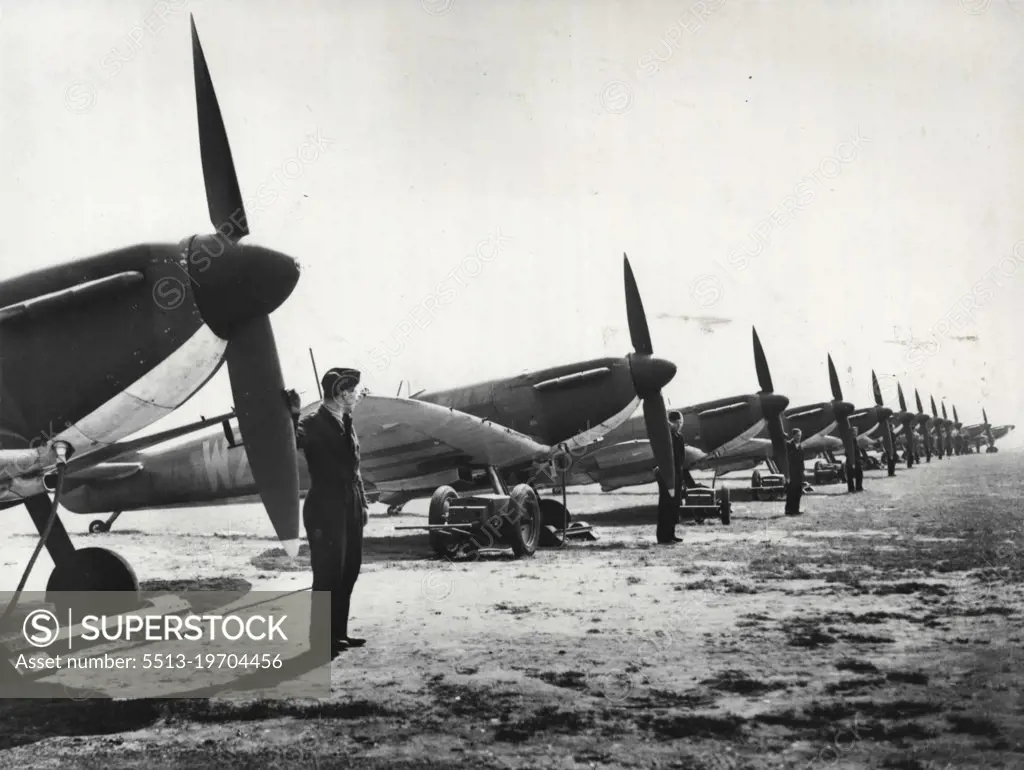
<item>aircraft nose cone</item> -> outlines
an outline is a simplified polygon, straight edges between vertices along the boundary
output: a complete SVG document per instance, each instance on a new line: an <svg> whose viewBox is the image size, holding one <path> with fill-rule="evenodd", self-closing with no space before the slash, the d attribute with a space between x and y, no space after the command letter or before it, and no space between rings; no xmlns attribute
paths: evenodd
<svg viewBox="0 0 1024 770"><path fill-rule="evenodd" d="M886 407L878 407L879 413L879 420L882 421L887 420L893 416L893 411Z"/></svg>
<svg viewBox="0 0 1024 770"><path fill-rule="evenodd" d="M638 396L645 398L658 392L673 379L677 371L676 365L670 361L654 356L631 354L630 359L630 365L635 389Z"/></svg>
<svg viewBox="0 0 1024 770"><path fill-rule="evenodd" d="M833 406L836 416L841 417L849 417L855 410L853 403L842 401L835 402Z"/></svg>
<svg viewBox="0 0 1024 770"><path fill-rule="evenodd" d="M235 328L254 318L271 314L290 296L299 279L299 265L292 257L257 245L231 244L217 235L193 237L189 250L188 270L196 302L206 324L222 339L228 339Z"/></svg>
<svg viewBox="0 0 1024 770"><path fill-rule="evenodd" d="M760 394L761 406L763 415L767 418L774 418L782 413L789 406L789 398L783 395L774 393L766 393Z"/></svg>

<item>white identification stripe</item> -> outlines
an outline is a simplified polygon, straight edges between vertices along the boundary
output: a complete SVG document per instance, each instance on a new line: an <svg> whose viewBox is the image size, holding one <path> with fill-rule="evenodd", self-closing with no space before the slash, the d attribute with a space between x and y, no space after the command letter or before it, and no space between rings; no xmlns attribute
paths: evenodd
<svg viewBox="0 0 1024 770"><path fill-rule="evenodd" d="M736 437L723 444L708 454L706 459L710 460L737 454L745 454L750 448L752 439L764 430L766 424L766 420L762 418L755 423L748 429Z"/></svg>
<svg viewBox="0 0 1024 770"><path fill-rule="evenodd" d="M641 402L640 397L635 397L630 403L618 413L596 426L576 435L564 442L560 442L558 446L562 451L567 451L588 446L600 440L612 430L624 422L636 411Z"/></svg>
<svg viewBox="0 0 1024 770"><path fill-rule="evenodd" d="M100 444L109 444L134 434L169 414L188 399L210 376L222 360L227 343L216 335L204 324L190 338L163 361L123 391L75 424L54 437L72 443L77 453L87 452Z"/></svg>

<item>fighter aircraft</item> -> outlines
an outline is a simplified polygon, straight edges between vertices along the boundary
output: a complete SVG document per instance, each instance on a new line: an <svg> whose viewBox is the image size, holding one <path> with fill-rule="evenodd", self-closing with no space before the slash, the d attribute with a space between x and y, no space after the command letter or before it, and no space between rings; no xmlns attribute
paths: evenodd
<svg viewBox="0 0 1024 770"><path fill-rule="evenodd" d="M968 452L972 443L973 443L977 452L981 453L982 437L987 442L986 453L998 452L995 442L997 438L1001 438L1008 434L1015 426L1008 425L993 427L988 420L986 411L983 407L983 423L964 426L964 430Z"/></svg>
<svg viewBox="0 0 1024 770"><path fill-rule="evenodd" d="M209 212L215 234L190 236L177 243L144 243L43 269L0 282L0 347L5 365L0 377L0 464L0 508L25 505L42 538L24 577L44 544L56 565L47 582L47 591L111 590L138 593L138 582L130 564L106 548L75 549L57 513L65 486L100 483L124 472L124 466L106 462L122 453L209 425L210 420L123 444L116 443L179 408L227 362L238 421L246 435L257 488L280 538L288 544L298 537L298 489L293 426L281 394L283 382L269 315L289 297L299 277L295 259L262 246L239 242L249 232L232 158L213 86L193 19L191 28L200 148Z"/></svg>
<svg viewBox="0 0 1024 770"><path fill-rule="evenodd" d="M498 492L536 477L539 470L601 439L643 405L647 437L659 458L671 472L672 447L662 389L675 376L676 365L655 356L645 314L629 260L623 256L627 315L634 352L620 358L606 357L447 390L420 393L413 398L367 395L354 413L353 422L361 443L361 466L366 490L391 505L432 494L430 522L444 522L446 505L460 493L489 487ZM125 471L120 478L86 479L65 494L64 506L77 513L114 512L109 522L92 522L91 531L104 531L121 511L204 504L214 501L245 498L255 491L247 455L250 441L244 429L228 419L219 431L207 432L183 444L115 458ZM568 517L563 504L551 498L538 501L538 518L562 525ZM523 545L528 554L536 547L541 521L527 522ZM302 490L308 488L308 474L303 456L298 457ZM436 550L445 551L445 535L430 532ZM320 407L318 401L303 408L304 414Z"/></svg>
<svg viewBox="0 0 1024 770"><path fill-rule="evenodd" d="M918 416L907 410L906 403L901 384L897 383L900 410L891 417L897 424L897 429L893 431L894 436L905 442L905 455L908 469L913 467L916 450L913 427Z"/></svg>
<svg viewBox="0 0 1024 770"><path fill-rule="evenodd" d="M926 462L930 462L933 453L932 434L933 424L932 420L924 411L918 390L915 387L915 396L918 412L914 419L914 424L919 430L925 452Z"/></svg>
<svg viewBox="0 0 1024 770"><path fill-rule="evenodd" d="M757 394L740 395L674 409L681 413L686 451L684 465L688 470L714 468L718 475L744 466L749 469L770 455L785 468L786 458L781 414L790 401L786 396L775 393L763 348L754 328L753 341L756 372L761 389ZM567 469L565 482L569 485L599 483L604 492L655 481L654 469L658 464L644 435L644 428L639 417L633 417L609 433L601 443L593 446Z"/></svg>
<svg viewBox="0 0 1024 770"><path fill-rule="evenodd" d="M947 457L951 457L955 450L954 434L956 427L954 421L948 419L948 415L946 409L944 401L941 406L945 440L946 453Z"/></svg>
<svg viewBox="0 0 1024 770"><path fill-rule="evenodd" d="M834 401L809 404L785 409L779 417L778 434L783 437L797 427L801 432L805 460L838 450L844 446L844 441L852 441L849 418L854 409L853 405L843 400L831 356L827 356ZM763 462L767 463L770 474L777 474L788 480L789 470L782 442L773 442L770 453L764 447L767 429L763 426L756 438L761 441L760 448L755 447L746 457L737 457L732 461L720 464L719 473L723 475L730 472L747 470L755 468L751 478L751 485L756 498L764 498L761 493L766 478L756 466ZM774 496L782 487L772 490L766 490L768 496ZM839 431L841 439L830 435L833 431Z"/></svg>
<svg viewBox="0 0 1024 770"><path fill-rule="evenodd" d="M946 454L946 424L950 421L939 418L939 411L935 406L935 395L931 396L932 402L932 428L935 440L935 456L941 460Z"/></svg>

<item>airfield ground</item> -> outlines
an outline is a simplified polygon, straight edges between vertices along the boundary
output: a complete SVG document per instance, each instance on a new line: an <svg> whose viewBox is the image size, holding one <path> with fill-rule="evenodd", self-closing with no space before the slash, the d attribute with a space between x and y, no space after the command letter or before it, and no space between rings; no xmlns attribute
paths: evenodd
<svg viewBox="0 0 1024 770"><path fill-rule="evenodd" d="M898 768L1024 768L1024 510L1024 451L936 460L887 480L882 472L866 473L866 493L849 497L838 484L805 497L804 517L784 518L781 503L735 503L732 525L680 526L684 542L669 548L654 545L654 494L571 494L570 507L596 528L600 541L540 552L530 560L487 559L455 566L430 559L424 534L392 532L394 524L423 522L422 514L370 517L364 570L356 589L352 633L370 638L368 646L342 655L334 664L330 702L116 701L9 701L0 703L0 767L312 767L393 768L433 767ZM213 507L202 512L125 515L110 534L87 538L127 555L147 584L229 588L284 577L309 585L308 570L281 575L282 560L258 518L252 534L212 532L228 510ZM0 556L0 577L13 584L34 542L27 527ZM78 518L72 529L83 531L89 520Z"/></svg>

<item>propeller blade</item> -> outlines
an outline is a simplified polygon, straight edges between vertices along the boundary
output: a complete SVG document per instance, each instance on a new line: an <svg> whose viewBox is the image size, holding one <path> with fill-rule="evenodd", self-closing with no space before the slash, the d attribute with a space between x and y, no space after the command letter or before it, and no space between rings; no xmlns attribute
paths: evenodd
<svg viewBox="0 0 1024 770"><path fill-rule="evenodd" d="M625 294L628 326L632 345L636 353L653 355L653 348L648 325L641 298L628 257L624 252Z"/></svg>
<svg viewBox="0 0 1024 770"><path fill-rule="evenodd" d="M954 422L957 425L961 424L960 423L955 405L954 404L952 408L953 412Z"/></svg>
<svg viewBox="0 0 1024 770"><path fill-rule="evenodd" d="M848 463L853 463L855 459L855 453L857 449L849 420L849 413L850 405L843 404L843 400L841 386L833 360L829 353L828 358L828 364L830 384L833 397L833 407L839 436L843 443Z"/></svg>
<svg viewBox="0 0 1024 770"><path fill-rule="evenodd" d="M877 406L883 406L883 399L877 377L873 369L872 372L872 383L873 393L876 405Z"/></svg>
<svg viewBox="0 0 1024 770"><path fill-rule="evenodd" d="M830 354L828 356L828 364L831 389L834 401L843 401L842 391L837 372Z"/></svg>
<svg viewBox="0 0 1024 770"><path fill-rule="evenodd" d="M627 319L631 341L635 352L628 357L635 391L642 400L646 430L655 461L670 492L673 496L676 483L674 454L665 401L661 390L675 375L676 367L673 363L653 356L653 346L646 316L637 284L627 255L624 253L624 278Z"/></svg>
<svg viewBox="0 0 1024 770"><path fill-rule="evenodd" d="M254 480L276 533L289 556L294 558L298 551L300 530L299 499L299 481L295 432L291 416L282 394L285 388L275 341L269 318L261 315L236 330L228 343L225 357L228 368L236 413Z"/></svg>
<svg viewBox="0 0 1024 770"><path fill-rule="evenodd" d="M904 396L902 389L901 384L898 383L898 396L900 407L901 412L907 412L906 404Z"/></svg>
<svg viewBox="0 0 1024 770"><path fill-rule="evenodd" d="M668 421L667 411L663 397L659 393L643 400L643 410L646 428L654 458L670 494L674 494L675 486L675 466L671 434Z"/></svg>
<svg viewBox="0 0 1024 770"><path fill-rule="evenodd" d="M781 412L772 418L767 418L767 425L772 445L772 451L774 462L788 481L790 474L785 443L785 438Z"/></svg>
<svg viewBox="0 0 1024 770"><path fill-rule="evenodd" d="M885 418L880 421L882 429L883 446L889 458L894 457L894 440L892 432L892 427L889 419Z"/></svg>
<svg viewBox="0 0 1024 770"><path fill-rule="evenodd" d="M985 409L983 406L983 422L987 424L988 422L987 414Z"/></svg>
<svg viewBox="0 0 1024 770"><path fill-rule="evenodd" d="M249 234L247 219L223 120L194 20L190 13L195 85L201 155L209 214L213 225L217 232L234 242Z"/></svg>
<svg viewBox="0 0 1024 770"><path fill-rule="evenodd" d="M938 411L936 405L933 394L930 398L931 407L933 418L938 419Z"/></svg>
<svg viewBox="0 0 1024 770"><path fill-rule="evenodd" d="M766 393L773 393L774 391L772 379L764 351L755 327L753 327L753 341L756 372L761 392Z"/></svg>
<svg viewBox="0 0 1024 770"><path fill-rule="evenodd" d="M923 414L924 412L921 399L918 391L915 387L915 395L918 413Z"/></svg>
<svg viewBox="0 0 1024 770"><path fill-rule="evenodd" d="M945 406L944 401L941 406L942 416L943 414L943 419L948 421L948 415Z"/></svg>

